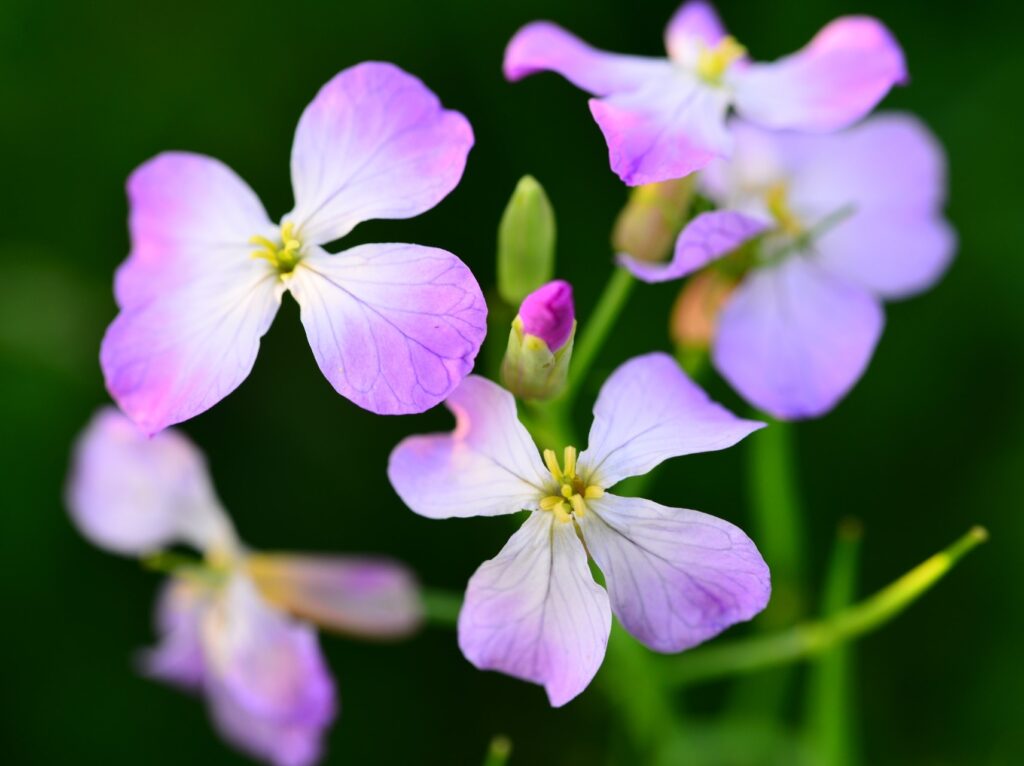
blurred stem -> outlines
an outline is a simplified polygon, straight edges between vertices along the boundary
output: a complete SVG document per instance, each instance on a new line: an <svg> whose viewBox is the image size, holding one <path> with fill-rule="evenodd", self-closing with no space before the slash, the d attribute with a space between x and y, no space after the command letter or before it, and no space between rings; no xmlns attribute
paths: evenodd
<svg viewBox="0 0 1024 766"><path fill-rule="evenodd" d="M670 683L684 685L783 666L809 657L813 657L880 627L899 614L950 571L961 558L988 538L988 532L982 527L974 527L950 546L931 557L902 577L864 601L842 610L830 618L801 624L779 632L716 644L663 661L664 678Z"/></svg>
<svg viewBox="0 0 1024 766"><path fill-rule="evenodd" d="M824 766L853 766L857 762L856 711L852 681L853 647L846 642L824 652L811 664L805 708L811 752L815 754L815 762ZM827 619L840 613L852 603L855 596L862 531L860 523L855 520L845 520L840 524L837 539L826 577L822 601L822 616Z"/></svg>
<svg viewBox="0 0 1024 766"><path fill-rule="evenodd" d="M633 276L625 269L617 267L610 278L593 311L584 323L580 323L583 329L574 347L570 370L570 378L566 390L556 402L566 411L570 411L591 368L618 316L626 304L635 283Z"/></svg>
<svg viewBox="0 0 1024 766"><path fill-rule="evenodd" d="M490 742L487 754L482 766L506 766L512 750L512 743L508 738L502 735L497 735Z"/></svg>
<svg viewBox="0 0 1024 766"><path fill-rule="evenodd" d="M421 593L425 622L430 625L447 628L456 628L458 617L462 602L462 596L458 593L437 588L423 588Z"/></svg>

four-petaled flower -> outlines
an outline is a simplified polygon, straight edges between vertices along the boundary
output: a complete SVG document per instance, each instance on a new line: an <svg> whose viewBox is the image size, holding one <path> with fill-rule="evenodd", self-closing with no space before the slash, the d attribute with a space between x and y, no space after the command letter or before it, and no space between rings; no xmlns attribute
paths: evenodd
<svg viewBox="0 0 1024 766"><path fill-rule="evenodd" d="M886 27L872 17L842 17L825 26L804 49L770 64L749 62L745 48L726 33L712 6L700 0L685 3L671 19L665 34L668 59L606 53L595 49L551 22L535 22L521 29L508 44L504 62L505 75L512 82L539 71L554 71L596 97L590 100L591 111L607 141L612 169L630 186L680 178L731 152L733 140L725 118L732 107L744 118L766 128L826 132L848 126L868 113L893 86L907 79L902 50Z"/></svg>
<svg viewBox="0 0 1024 766"><path fill-rule="evenodd" d="M942 214L946 193L946 173L943 149L924 125L909 115L884 113L840 133L822 136L765 131L745 123L733 125L737 148L731 160L714 162L700 177L701 189L723 209L698 215L680 234L672 261L664 264L643 263L622 255L619 261L644 281L655 282L678 278L698 271L734 290L722 301L713 336L713 359L719 371L754 405L781 419L817 417L831 410L855 384L868 365L885 322L880 299L900 299L929 288L942 276L955 251L956 235ZM757 247L735 248L757 235L762 237Z"/></svg>
<svg viewBox="0 0 1024 766"><path fill-rule="evenodd" d="M458 642L466 657L480 669L493 669L543 685L553 706L561 706L586 688L602 662L610 629L611 609L635 637L655 651L674 652L696 645L737 622L749 619L765 607L770 593L769 571L752 541L735 525L701 512L666 507L644 499L617 496L606 491L625 477L645 474L667 458L727 448L763 425L740 419L712 401L664 353L653 353L624 363L606 382L596 403L588 448L581 453L566 445L560 456L549 448L541 457L517 415L514 397L496 384L475 375L467 378L446 403L458 419L453 433L410 437L399 444L391 455L388 473L395 490L413 511L432 518L505 515L525 509L532 513L495 559L485 562L470 579L458 625ZM606 576L607 592L593 580L588 564L588 552Z"/></svg>
<svg viewBox="0 0 1024 766"><path fill-rule="evenodd" d="M319 367L336 390L360 406L380 414L419 413L442 401L470 370L485 333L486 306L474 276L457 257L443 250L410 244L368 244L329 255L321 246L345 236L360 222L376 218L401 219L418 215L439 203L459 182L474 137L463 115L445 109L421 81L390 64L369 62L344 70L325 85L304 112L296 130L290 163L296 207L275 226L250 188L229 167L207 156L177 152L161 154L135 170L128 183L132 252L117 273L115 292L120 312L103 339L101 361L109 391L123 410L148 434L206 411L241 384L253 367L261 336L268 330L285 291L290 291L301 306L301 319Z"/></svg>
<svg viewBox="0 0 1024 766"><path fill-rule="evenodd" d="M421 604L413 579L404 567L383 559L251 553L242 545L215 494L201 454L184 436L170 429L149 439L123 415L110 408L97 414L77 443L68 491L68 505L77 527L96 545L123 554L143 554L180 542L205 552L205 561L179 567L162 591L156 614L161 643L143 654L141 665L146 675L205 694L213 721L225 739L254 756L278 766L305 766L318 760L323 733L336 714L336 692L309 619L331 629L362 635L388 637L405 635L418 626Z"/></svg>

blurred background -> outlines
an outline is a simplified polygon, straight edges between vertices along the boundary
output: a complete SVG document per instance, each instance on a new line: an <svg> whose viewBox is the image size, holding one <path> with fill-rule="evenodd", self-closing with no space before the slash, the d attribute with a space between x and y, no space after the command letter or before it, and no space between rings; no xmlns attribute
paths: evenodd
<svg viewBox="0 0 1024 766"><path fill-rule="evenodd" d="M107 402L96 355L103 330L114 315L111 275L128 250L124 180L136 165L163 149L189 149L222 158L254 187L274 219L291 207L288 160L294 123L319 86L342 68L366 59L390 60L421 77L445 102L468 115L478 137L463 183L438 208L414 220L365 224L347 241L406 241L441 246L462 256L486 286L494 282L495 226L517 178L531 172L545 185L559 219L559 275L574 282L582 324L611 269L608 233L627 192L607 167L606 148L579 92L552 74L509 86L500 75L503 46L521 23L546 16L609 50L660 55L662 30L676 2L522 1L504 3L403 1L250 3L4 0L0 8L0 149L6 222L0 229L0 454L4 491L0 548L3 619L3 750L6 763L243 763L212 731L201 703L134 674L132 654L152 641L151 608L159 577L87 545L68 522L61 497L71 441L96 407ZM760 59L791 52L837 14L878 14L895 32L907 52L913 84L892 94L884 106L919 113L947 146L951 168L950 215L962 239L957 261L937 290L888 308L888 326L867 376L831 416L796 428L808 529L811 582L819 582L841 518L857 517L865 529L859 593L875 591L978 522L990 528L993 539L897 621L856 645L857 739L863 762L875 766L1024 764L1020 551L1024 541L1024 299L1024 187L1021 183L1020 23L1003 4L911 1L723 3L718 7L731 31ZM499 551L509 529L495 520L428 521L405 510L386 482L386 456L404 434L449 427L445 411L383 420L337 396L317 370L290 297L265 340L253 373L238 391L184 428L209 455L217 487L245 539L254 547L386 553L410 562L425 584L459 590L479 563ZM595 764L615 750L614 711L597 683L566 709L550 710L540 688L474 669L459 655L452 630L432 628L399 645L371 645L326 635L322 641L338 682L343 712L329 739L327 763L476 764L493 734L506 733L515 745L512 764ZM748 524L743 447L675 462L659 476L651 497ZM665 320L678 286L639 287L598 366L605 372L634 352L669 346ZM727 754L724 743L774 741L776 726L761 722L755 698L750 720L724 732L691 720L678 763L732 765L788 762L771 746L757 744L757 755ZM725 703L727 687L713 684L688 692L689 709L707 717ZM715 378L712 395L740 411L744 405ZM782 710L786 721L800 720L796 697Z"/></svg>

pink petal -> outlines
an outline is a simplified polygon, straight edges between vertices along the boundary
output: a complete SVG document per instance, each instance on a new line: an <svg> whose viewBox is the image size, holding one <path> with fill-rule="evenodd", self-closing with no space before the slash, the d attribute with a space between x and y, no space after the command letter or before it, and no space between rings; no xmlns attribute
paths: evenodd
<svg viewBox="0 0 1024 766"><path fill-rule="evenodd" d="M401 637L414 631L421 623L422 609L418 588L411 572L404 565L381 558L282 554L254 554L247 559L248 571L264 599L280 609L324 628L371 638Z"/></svg>
<svg viewBox="0 0 1024 766"><path fill-rule="evenodd" d="M580 521L588 549L605 576L612 608L627 630L648 647L660 652L677 652L698 645L736 623L749 620L767 605L771 588L768 568L753 542L740 529L723 520L696 511L664 507L648 500L607 495L587 502L589 510Z"/></svg>
<svg viewBox="0 0 1024 766"><path fill-rule="evenodd" d="M905 82L907 74L902 50L890 31L880 22L870 17L849 16L836 19L824 27L804 49L770 64L752 64L734 74L736 109L744 118L767 128L828 132L847 126L863 117L896 85Z"/></svg>
<svg viewBox="0 0 1024 766"><path fill-rule="evenodd" d="M831 410L849 391L866 369L885 322L879 301L863 289L829 274L819 265L803 256L793 256L777 266L753 271L731 296L721 313L712 357L718 370L752 405L782 419L817 417Z"/></svg>
<svg viewBox="0 0 1024 766"><path fill-rule="evenodd" d="M733 445L765 424L738 418L721 406L711 401L703 390L689 379L670 356L660 351L633 358L622 365L608 378L601 390L594 408L594 419L587 448L579 457L580 470L590 483L607 488L629 476L645 474L666 459L688 454L720 450Z"/></svg>
<svg viewBox="0 0 1024 766"><path fill-rule="evenodd" d="M731 139L724 124L729 98L727 90L702 84L690 71L671 69L666 73L650 78L642 89L620 92L590 102L591 111L606 139L612 169L629 185L649 184L683 177L703 168L716 158L727 155L731 149Z"/></svg>
<svg viewBox="0 0 1024 766"><path fill-rule="evenodd" d="M474 138L469 122L460 113L443 109L436 95L419 80L396 66L380 62L365 62L342 71L324 86L303 113L296 131L290 164L297 207L284 219L294 222L304 243L323 244L344 236L358 223L372 219L408 219L434 207L455 188L462 176Z"/></svg>
<svg viewBox="0 0 1024 766"><path fill-rule="evenodd" d="M702 0L688 0L675 12L665 31L665 44L671 58L678 63L692 66L696 63L701 47L712 48L727 34L717 13L711 4Z"/></svg>
<svg viewBox="0 0 1024 766"><path fill-rule="evenodd" d="M561 707L586 689L603 660L610 630L611 616L606 592L593 581L587 562L587 555L571 523L554 522L553 514L539 511L532 514L495 558L484 563L470 579L458 626L459 646L468 660L481 670L495 670L544 686L552 706Z"/></svg>
<svg viewBox="0 0 1024 766"><path fill-rule="evenodd" d="M160 641L156 647L143 652L140 658L141 669L146 676L190 690L199 688L204 678L205 670L200 626L205 611L209 605L211 596L210 592L197 583L179 579L169 579L164 585L157 603L156 623Z"/></svg>
<svg viewBox="0 0 1024 766"><path fill-rule="evenodd" d="M608 53L594 48L554 23L542 21L528 24L516 33L506 48L503 67L506 80L515 81L539 72L548 71L558 73L578 87L592 94L601 96L620 91L643 87L652 77L662 76L671 68L664 60L652 58Z"/></svg>
<svg viewBox="0 0 1024 766"><path fill-rule="evenodd" d="M408 437L397 446L390 456L387 474L397 494L415 513L434 518L499 515L536 508L549 479L533 440L518 419L514 397L506 390L484 378L474 375L466 378L445 403L456 417L456 427L452 433Z"/></svg>
<svg viewBox="0 0 1024 766"><path fill-rule="evenodd" d="M108 390L122 409L148 434L206 411L241 384L253 367L261 336L266 332L279 306L281 288L276 272L265 262L250 257L252 235L272 235L272 227L250 189L223 164L203 156L177 153L161 155L138 169L129 181L133 252L118 271L116 292L121 311L104 336L100 358Z"/></svg>
<svg viewBox="0 0 1024 766"><path fill-rule="evenodd" d="M140 554L181 541L203 550L211 545L233 545L234 534L216 496L202 454L183 434L169 430L149 439L127 418L112 408L105 408L96 413L76 442L66 496L72 518L83 535L96 545L123 554Z"/></svg>
<svg viewBox="0 0 1024 766"><path fill-rule="evenodd" d="M765 231L770 225L766 221L737 212L725 210L701 213L687 224L677 239L672 260L667 263L641 261L625 253L617 256L618 263L629 270L634 276L648 283L657 283L681 278L699 270L708 264L730 253L745 242Z"/></svg>
<svg viewBox="0 0 1024 766"><path fill-rule="evenodd" d="M480 288L469 269L456 256L442 250L412 244L363 245L332 256L316 248L299 263L288 285L301 307L301 318L320 369L337 391L365 409L380 414L422 413L447 397L470 371L486 331L486 306Z"/></svg>
<svg viewBox="0 0 1024 766"><path fill-rule="evenodd" d="M259 597L252 583L236 575L226 586L227 590L205 616L202 633L207 671L205 689L214 721L224 738L245 752L279 766L307 766L318 760L323 732L337 714L334 686L319 648L314 629L303 623L295 622L267 606Z"/></svg>

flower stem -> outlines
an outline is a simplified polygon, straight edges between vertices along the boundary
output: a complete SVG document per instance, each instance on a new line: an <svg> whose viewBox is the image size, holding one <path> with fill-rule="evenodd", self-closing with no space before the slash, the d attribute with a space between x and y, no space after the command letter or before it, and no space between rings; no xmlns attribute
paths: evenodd
<svg viewBox="0 0 1024 766"><path fill-rule="evenodd" d="M874 630L899 614L943 577L968 553L988 538L988 532L982 527L974 527L951 545L928 559L888 586L860 603L842 610L828 619L807 622L782 631L714 645L663 661L664 678L676 685L692 684L786 665L822 653Z"/></svg>
<svg viewBox="0 0 1024 766"><path fill-rule="evenodd" d="M462 603L462 596L457 593L438 588L422 588L421 595L425 622L430 625L446 628L456 628L459 613Z"/></svg>
<svg viewBox="0 0 1024 766"><path fill-rule="evenodd" d="M484 766L503 766L507 763L512 751L512 743L506 736L498 735L491 739L486 757L484 761Z"/></svg>
<svg viewBox="0 0 1024 766"><path fill-rule="evenodd" d="M570 377L566 390L557 400L566 411L570 410L594 362L617 318L630 296L635 280L627 270L617 267L610 278L593 311L582 326L583 330L574 348L570 369Z"/></svg>

